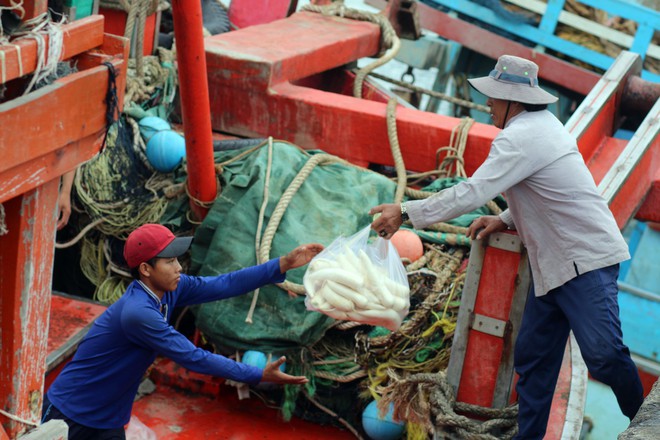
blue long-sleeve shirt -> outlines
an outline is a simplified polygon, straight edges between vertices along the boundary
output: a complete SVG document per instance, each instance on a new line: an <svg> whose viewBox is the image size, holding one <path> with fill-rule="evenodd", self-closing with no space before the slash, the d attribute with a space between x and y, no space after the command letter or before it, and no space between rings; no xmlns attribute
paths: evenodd
<svg viewBox="0 0 660 440"><path fill-rule="evenodd" d="M132 282L122 297L99 316L79 346L72 360L67 364L51 386L47 394L51 403L65 415L80 424L99 429L120 428L129 422L133 403L139 385L147 369L154 361L157 355L162 355L193 371L256 385L261 379L264 370L240 363L197 347L168 323L174 307L198 304L238 296L268 284L283 282L286 276L280 272L279 259L274 259L264 264L213 277L195 277L182 274L176 290L165 293L161 300L138 281Z"/></svg>

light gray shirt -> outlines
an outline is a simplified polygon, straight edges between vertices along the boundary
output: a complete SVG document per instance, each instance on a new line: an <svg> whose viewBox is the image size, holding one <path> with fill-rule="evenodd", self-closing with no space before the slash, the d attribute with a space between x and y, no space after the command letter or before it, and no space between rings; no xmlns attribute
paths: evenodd
<svg viewBox="0 0 660 440"><path fill-rule="evenodd" d="M576 141L554 115L547 111L524 112L513 117L493 141L488 157L469 179L423 200L405 202L414 228L422 228L431 224L452 219L480 207L503 192L510 207L499 216L512 229L516 229L527 249L534 281L535 295L540 296L583 273L615 264L630 258L627 245L606 202L600 195L593 179L577 147Z"/></svg>

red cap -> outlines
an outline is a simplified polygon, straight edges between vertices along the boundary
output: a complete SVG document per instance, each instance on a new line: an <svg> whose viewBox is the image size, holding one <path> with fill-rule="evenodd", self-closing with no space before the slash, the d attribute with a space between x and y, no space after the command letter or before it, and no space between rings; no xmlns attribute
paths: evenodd
<svg viewBox="0 0 660 440"><path fill-rule="evenodd" d="M185 253L188 249L192 241L193 237L175 237L173 233L166 227L158 224L145 224L134 230L127 239L124 246L124 257L130 269L134 268L147 261L155 257L170 258L179 256Z"/></svg>

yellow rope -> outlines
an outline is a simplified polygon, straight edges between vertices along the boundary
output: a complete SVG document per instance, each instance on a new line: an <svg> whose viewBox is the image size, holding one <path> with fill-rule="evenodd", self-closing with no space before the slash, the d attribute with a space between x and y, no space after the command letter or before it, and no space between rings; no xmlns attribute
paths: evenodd
<svg viewBox="0 0 660 440"><path fill-rule="evenodd" d="M258 262L259 259L259 254L261 242L261 234L266 207L268 203L269 189L272 168L273 148L273 137L268 137L268 153L267 166L264 186L263 199L258 218L257 230L255 236L255 255ZM251 324L253 323L252 319L258 298L260 289L258 287L254 292L250 307L245 322Z"/></svg>

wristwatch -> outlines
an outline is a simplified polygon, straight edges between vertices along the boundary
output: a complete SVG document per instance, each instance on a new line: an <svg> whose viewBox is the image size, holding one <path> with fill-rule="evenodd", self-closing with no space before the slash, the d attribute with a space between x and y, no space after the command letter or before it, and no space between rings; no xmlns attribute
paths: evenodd
<svg viewBox="0 0 660 440"><path fill-rule="evenodd" d="M403 222L407 221L409 220L409 216L407 212L406 204L405 203L401 203L401 217Z"/></svg>

